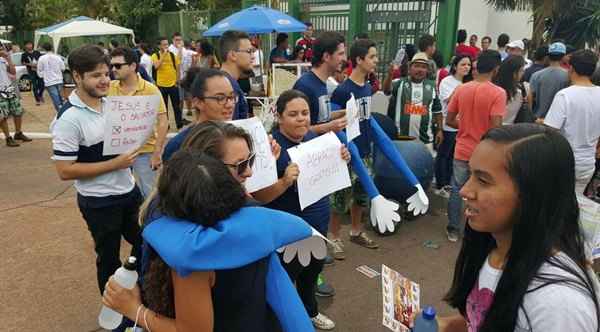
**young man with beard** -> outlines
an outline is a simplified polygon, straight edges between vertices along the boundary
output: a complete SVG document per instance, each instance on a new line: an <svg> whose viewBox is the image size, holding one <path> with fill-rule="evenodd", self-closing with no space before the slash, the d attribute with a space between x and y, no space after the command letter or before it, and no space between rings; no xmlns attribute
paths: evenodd
<svg viewBox="0 0 600 332"><path fill-rule="evenodd" d="M130 168L138 155L137 150L120 155L103 156L103 145L106 122L103 107L110 83L109 72L109 59L101 48L95 45L84 45L73 51L69 57L69 67L72 71L76 87L58 113L51 126L53 150L53 157L58 175L63 180L75 180L78 206L93 238L97 257L97 278L100 294L104 291L105 285L111 275L121 266L120 253L121 235L132 245L131 255L140 257L141 236L138 221L138 212L142 197L136 185Z"/></svg>
<svg viewBox="0 0 600 332"><path fill-rule="evenodd" d="M238 82L243 73L250 72L253 68L255 49L250 40L249 36L245 32L239 31L226 31L220 39L219 43L220 57L223 62L220 69L225 73L231 84L238 98L235 107L233 119L243 119L248 118L250 111L248 103Z"/></svg>
<svg viewBox="0 0 600 332"><path fill-rule="evenodd" d="M341 69L342 63L346 60L345 43L344 37L336 32L323 32L316 40L313 48L312 67L310 71L304 74L296 82L293 89L303 92L309 99L311 130L319 135L331 131L337 132L345 128L347 122L345 116L345 112L332 112L330 98L327 88L327 79ZM322 296L332 296L336 293L331 286L323 282L318 284L317 295ZM338 245L334 245L334 253L344 250Z"/></svg>
<svg viewBox="0 0 600 332"><path fill-rule="evenodd" d="M367 76L376 71L378 61L376 45L373 41L366 39L357 39L350 48L350 60L352 64L353 70L349 77L334 90L331 99L332 103L344 108L353 95L359 107L361 119L360 126L361 135L353 140L365 165L372 165L371 156L371 138L370 127L367 119L370 114L370 110L372 91L371 86L367 81ZM367 248L372 249L378 248L377 244L367 236L361 223L364 210L369 200L357 177L353 176L352 187L337 192L333 194L330 228L331 238L336 245L334 249L334 258L341 260L345 258L343 250L343 242L340 236L341 215L345 213L347 206L351 204L350 212L352 224L350 232L350 241Z"/></svg>
<svg viewBox="0 0 600 332"><path fill-rule="evenodd" d="M108 96L149 96L154 95L161 96L160 91L155 85L143 79L137 71L139 66L137 54L133 49L127 48L115 48L111 52L110 68L116 80L111 82ZM156 177L156 170L161 166L162 162L161 156L166 139L166 135L168 131L168 121L166 108L163 100L161 97L155 125L155 130L139 151L139 154L132 167L133 171L137 178L139 187L143 196L146 197L151 193Z"/></svg>

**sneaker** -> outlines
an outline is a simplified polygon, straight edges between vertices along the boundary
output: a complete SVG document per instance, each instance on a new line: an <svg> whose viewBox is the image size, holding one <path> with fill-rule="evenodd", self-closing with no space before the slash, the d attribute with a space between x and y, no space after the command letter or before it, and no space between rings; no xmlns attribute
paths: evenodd
<svg viewBox="0 0 600 332"><path fill-rule="evenodd" d="M322 275L318 276L317 284L317 288L315 294L320 297L331 297L335 295L335 291L333 287L330 284L326 283Z"/></svg>
<svg viewBox="0 0 600 332"><path fill-rule="evenodd" d="M190 110L188 109L186 113L186 116L193 116L193 114L192 110Z"/></svg>
<svg viewBox="0 0 600 332"><path fill-rule="evenodd" d="M439 196L444 198L449 199L451 191L451 186L445 186L441 188L434 190L434 193Z"/></svg>
<svg viewBox="0 0 600 332"><path fill-rule="evenodd" d="M15 133L14 138L14 140L19 140L25 142L30 142L33 140L22 133L24 132L18 132L20 133Z"/></svg>
<svg viewBox="0 0 600 332"><path fill-rule="evenodd" d="M335 262L334 258L331 255L327 254L324 259L324 265L333 265Z"/></svg>
<svg viewBox="0 0 600 332"><path fill-rule="evenodd" d="M446 231L447 237L450 242L457 242L459 238L459 233L457 230L451 229L447 229Z"/></svg>
<svg viewBox="0 0 600 332"><path fill-rule="evenodd" d="M343 249L344 245L342 240L340 239L333 239L332 242L333 255L334 259L339 260L344 260L346 257Z"/></svg>
<svg viewBox="0 0 600 332"><path fill-rule="evenodd" d="M376 243L367 236L364 232L361 232L357 235L350 235L350 241L363 247L371 249L376 249L378 248L378 244Z"/></svg>
<svg viewBox="0 0 600 332"><path fill-rule="evenodd" d="M332 330L335 328L335 324L331 319L324 315L320 313L318 313L318 315L312 318L311 319L313 326L318 329L323 330Z"/></svg>
<svg viewBox="0 0 600 332"><path fill-rule="evenodd" d="M16 142L13 138L9 136L9 137L6 138L6 146L9 147L19 147L20 145L20 144Z"/></svg>

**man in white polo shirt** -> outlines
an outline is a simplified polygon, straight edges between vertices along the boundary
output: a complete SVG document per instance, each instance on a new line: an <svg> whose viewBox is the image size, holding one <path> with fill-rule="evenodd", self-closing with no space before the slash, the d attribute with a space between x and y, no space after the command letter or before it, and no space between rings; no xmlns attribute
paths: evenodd
<svg viewBox="0 0 600 332"><path fill-rule="evenodd" d="M132 246L132 255L140 257L141 235L137 221L139 208L142 198L139 190L136 186L130 167L134 162L138 152L103 157L103 145L105 122L103 110L104 98L108 93L110 81L109 74L109 59L101 48L95 45L85 45L74 50L69 57L69 65L77 86L59 112L51 125L51 130L53 137L53 158L58 174L62 180L75 180L75 187L78 193L77 198L79 208L91 234L95 245L98 284L101 294L109 278L121 264L120 257L120 244L122 235Z"/></svg>
<svg viewBox="0 0 600 332"><path fill-rule="evenodd" d="M56 111L59 111L64 101L62 96L63 88L63 72L65 69L65 64L61 57L52 52L52 46L50 43L46 43L41 46L47 52L38 59L37 72L39 77L43 78L46 89L51 98Z"/></svg>

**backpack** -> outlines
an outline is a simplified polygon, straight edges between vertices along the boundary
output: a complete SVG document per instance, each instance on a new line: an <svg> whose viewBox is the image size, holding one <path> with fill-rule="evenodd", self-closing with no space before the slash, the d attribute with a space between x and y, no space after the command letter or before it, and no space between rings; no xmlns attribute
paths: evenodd
<svg viewBox="0 0 600 332"><path fill-rule="evenodd" d="M168 51L168 52L170 55L172 62L172 64L176 72L177 72L176 62L175 60L175 56L172 52ZM152 69L152 77L155 82L157 82L157 69L156 69L153 64ZM160 60L160 52L155 52L157 53L154 53L157 57L158 60Z"/></svg>

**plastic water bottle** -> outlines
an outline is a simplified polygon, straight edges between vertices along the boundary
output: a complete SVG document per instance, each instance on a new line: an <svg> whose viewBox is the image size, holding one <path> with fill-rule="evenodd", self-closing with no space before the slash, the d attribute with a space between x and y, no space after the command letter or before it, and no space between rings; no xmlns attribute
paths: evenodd
<svg viewBox="0 0 600 332"><path fill-rule="evenodd" d="M136 271L136 257L130 256L124 264L114 273L114 279L120 286L131 290L136 284L138 278L138 274ZM103 305L98 318L99 325L103 328L109 330L115 329L121 324L123 317L121 314Z"/></svg>
<svg viewBox="0 0 600 332"><path fill-rule="evenodd" d="M434 308L428 305L416 319L414 325L413 332L438 332L438 324L436 318L436 312Z"/></svg>

